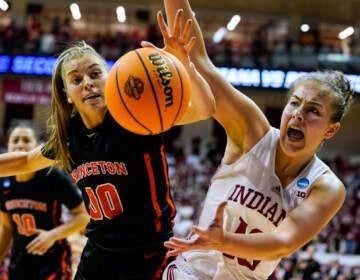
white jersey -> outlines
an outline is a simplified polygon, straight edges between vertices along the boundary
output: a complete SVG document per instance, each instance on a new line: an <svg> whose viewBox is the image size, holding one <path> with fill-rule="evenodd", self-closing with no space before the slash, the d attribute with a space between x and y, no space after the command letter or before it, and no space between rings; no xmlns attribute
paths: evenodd
<svg viewBox="0 0 360 280"><path fill-rule="evenodd" d="M286 216L286 214L302 202L307 196L313 182L322 174L330 168L315 155L313 159L289 185L283 187L275 172L275 159L276 149L279 138L279 130L272 127L260 141L247 153L243 155L231 165L221 164L213 179L207 195L199 223L200 227L206 228L213 222L218 205L224 201L228 202L224 215L224 230L230 232L249 234L257 232L272 232ZM182 254L173 264L169 266L173 276L169 278L169 269L165 271L163 279L200 279L204 280L211 279L225 280L240 279L267 279L273 271L280 260L272 261L246 260L223 254L217 251L190 251Z"/></svg>

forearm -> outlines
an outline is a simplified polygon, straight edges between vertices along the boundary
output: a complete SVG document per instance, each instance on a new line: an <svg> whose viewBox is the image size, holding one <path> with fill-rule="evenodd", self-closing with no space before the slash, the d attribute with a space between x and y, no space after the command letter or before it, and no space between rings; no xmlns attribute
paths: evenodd
<svg viewBox="0 0 360 280"><path fill-rule="evenodd" d="M186 113L178 124L185 124L207 119L211 117L214 113L216 108L215 100L209 85L200 74L194 67L189 67L188 72L190 74L191 86L191 98L188 109Z"/></svg>
<svg viewBox="0 0 360 280"><path fill-rule="evenodd" d="M288 240L282 236L278 236L273 233L261 233L243 234L225 233L224 241L219 249L221 252L240 258L259 260L265 260L270 261L285 257L292 253L295 249L290 242L286 241Z"/></svg>
<svg viewBox="0 0 360 280"><path fill-rule="evenodd" d="M164 3L168 24L170 28L174 26L176 22L176 14L180 8L184 11L182 17L183 23L189 19L193 20L192 21L191 37L193 35L196 39L194 45L190 52L190 59L195 65L196 69L206 81L212 90L212 96L216 101L216 111L225 112L226 118L230 114L234 116L238 115L239 108L234 106L234 102L229 102L228 98L224 98L224 95L228 95L233 96L235 91L227 81L222 76L209 58L207 54L204 40L201 29L191 8L188 0L164 0ZM193 89L196 89L193 86L196 83L192 83ZM229 111L229 107L235 112Z"/></svg>
<svg viewBox="0 0 360 280"><path fill-rule="evenodd" d="M42 156L40 147L39 147L29 152L11 152L0 154L0 177L12 176L20 174L25 173L33 172L51 165L53 161Z"/></svg>
<svg viewBox="0 0 360 280"><path fill-rule="evenodd" d="M79 232L83 230L86 226L89 221L89 217L87 213L82 213L72 216L74 217L67 222L55 228L50 231L51 235L54 236L54 241L60 240L65 238L77 232Z"/></svg>
<svg viewBox="0 0 360 280"><path fill-rule="evenodd" d="M12 153L8 153L2 154L0 156L0 175L1 177L12 176L22 173L26 170L27 160L27 152L10 152Z"/></svg>

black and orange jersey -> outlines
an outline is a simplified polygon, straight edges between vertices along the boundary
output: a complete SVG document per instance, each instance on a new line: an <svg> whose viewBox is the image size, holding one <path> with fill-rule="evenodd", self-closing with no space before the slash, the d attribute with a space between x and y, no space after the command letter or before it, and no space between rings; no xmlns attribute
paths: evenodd
<svg viewBox="0 0 360 280"><path fill-rule="evenodd" d="M90 215L91 219L87 227L86 234L89 239L98 246L110 250L132 250L160 245L172 235L172 228L175 209L171 196L167 172L168 168L166 160L162 135L155 135L147 136L135 134L123 128L107 113L102 124L94 129L87 130L78 114L73 117L70 124L69 139L70 154L72 166L71 175L81 189L86 207Z"/></svg>
<svg viewBox="0 0 360 280"><path fill-rule="evenodd" d="M50 173L48 168L36 172L33 178L25 182L19 182L13 177L0 178L0 207L1 211L6 212L10 215L14 230L13 239L13 248L22 250L35 237L34 230L37 229L49 230L63 223L61 215L62 213L62 205L65 205L68 209L72 209L80 205L82 200L79 190L70 177L55 168ZM62 243L65 240L61 240L56 243Z"/></svg>

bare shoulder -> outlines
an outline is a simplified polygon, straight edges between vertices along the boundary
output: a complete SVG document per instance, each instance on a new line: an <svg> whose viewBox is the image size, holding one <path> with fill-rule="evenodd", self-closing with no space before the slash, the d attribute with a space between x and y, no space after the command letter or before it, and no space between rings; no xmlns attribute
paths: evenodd
<svg viewBox="0 0 360 280"><path fill-rule="evenodd" d="M345 189L345 187L343 183L332 170L328 170L320 176L318 178L314 183L317 185L322 186L326 186L330 189L334 189L335 190L339 189L340 190Z"/></svg>
<svg viewBox="0 0 360 280"><path fill-rule="evenodd" d="M344 201L346 194L346 189L342 181L330 170L329 170L317 178L313 184L312 192L316 192L316 193L320 194L321 197L326 198L327 203L332 202L336 204L338 203L342 203Z"/></svg>

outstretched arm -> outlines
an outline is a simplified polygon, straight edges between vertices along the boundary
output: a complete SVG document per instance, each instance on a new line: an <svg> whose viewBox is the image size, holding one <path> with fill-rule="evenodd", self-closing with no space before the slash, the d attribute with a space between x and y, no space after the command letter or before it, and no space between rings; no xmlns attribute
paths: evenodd
<svg viewBox="0 0 360 280"><path fill-rule="evenodd" d="M41 145L33 150L28 152L11 152L5 153L0 155L0 177L12 176L20 174L25 173L33 172L44 168L53 164L55 162L47 158L42 155L41 150Z"/></svg>
<svg viewBox="0 0 360 280"><path fill-rule="evenodd" d="M223 203L219 206L214 221L209 228L205 229L195 226L192 227L192 231L195 235L190 240L184 240L175 237L164 243L166 247L172 249L167 255L174 256L182 252L190 250L217 250L232 256L240 258L258 260L275 260L290 255L310 241L320 232L341 207L345 198L345 188L338 178L330 172L319 177L309 196L298 206L288 213L283 221L279 223L279 226L271 232L265 233L260 233L242 234L223 231L223 224L224 210L227 204Z"/></svg>
<svg viewBox="0 0 360 280"><path fill-rule="evenodd" d="M176 56L182 63L186 69L190 79L191 95L189 104L186 112L180 121L175 124L177 125L191 123L210 118L215 111L215 100L208 84L195 68L193 63L190 60L189 54L196 40L195 36L190 38L192 26L192 20L188 20L183 23L182 16L183 12L179 10L176 14L173 28L171 31L166 23L161 12L158 12L157 16L158 24L164 40L164 50ZM142 47L156 47L148 42L142 42Z"/></svg>
<svg viewBox="0 0 360 280"><path fill-rule="evenodd" d="M216 101L216 111L214 116L226 130L228 138L228 144L235 147L242 152L246 152L265 134L269 127L269 124L259 107L249 98L231 85L220 73L208 57L201 29L191 8L188 0L164 0L168 24L172 31L176 23L176 15L179 9L183 9L183 21L190 18L193 22L193 26L190 36L196 37L195 45L190 52L190 60L194 63L196 68L206 80L210 86Z"/></svg>

